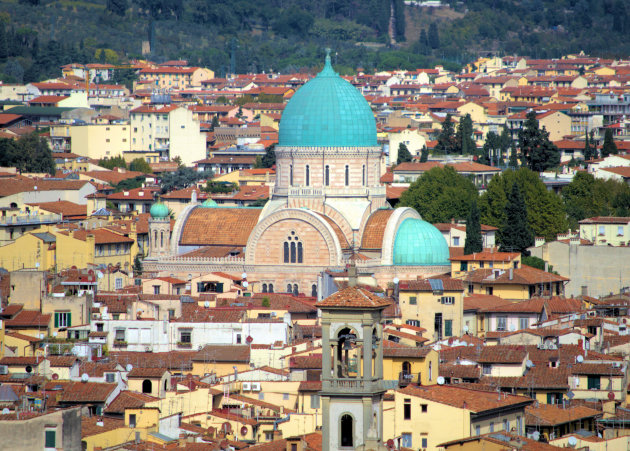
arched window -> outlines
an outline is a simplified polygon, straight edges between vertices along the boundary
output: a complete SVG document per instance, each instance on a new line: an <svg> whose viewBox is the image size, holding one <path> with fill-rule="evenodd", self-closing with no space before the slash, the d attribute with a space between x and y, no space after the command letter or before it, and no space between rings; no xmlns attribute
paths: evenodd
<svg viewBox="0 0 630 451"><path fill-rule="evenodd" d="M284 263L289 263L289 244L288 242L284 242Z"/></svg>
<svg viewBox="0 0 630 451"><path fill-rule="evenodd" d="M295 235L295 231L292 231L290 235L287 237L287 241L284 242L284 263L303 263L303 244L299 240L299 238Z"/></svg>
<svg viewBox="0 0 630 451"><path fill-rule="evenodd" d="M325 186L329 186L330 184L330 169L329 165L326 165L325 168L324 178L324 182Z"/></svg>
<svg viewBox="0 0 630 451"><path fill-rule="evenodd" d="M167 391L168 389L168 382L165 378L164 383L164 390Z"/></svg>
<svg viewBox="0 0 630 451"><path fill-rule="evenodd" d="M308 165L306 165L305 174L305 184L306 186L310 186L310 166Z"/></svg>
<svg viewBox="0 0 630 451"><path fill-rule="evenodd" d="M295 263L296 261L296 244L295 242L291 242L290 245L291 256L290 261L291 263Z"/></svg>
<svg viewBox="0 0 630 451"><path fill-rule="evenodd" d="M299 292L298 290L298 286L297 284L293 284L293 294L294 296L298 296Z"/></svg>
<svg viewBox="0 0 630 451"><path fill-rule="evenodd" d="M262 285L262 292L265 293L267 292L267 285L268 284L264 283Z"/></svg>
<svg viewBox="0 0 630 451"><path fill-rule="evenodd" d="M164 245L164 233L162 230L160 233L160 247L163 247Z"/></svg>
<svg viewBox="0 0 630 451"><path fill-rule="evenodd" d="M353 420L352 416L348 414L344 414L340 420L341 440L340 447L353 447Z"/></svg>
<svg viewBox="0 0 630 451"><path fill-rule="evenodd" d="M349 167L347 164L345 167L345 186L349 186Z"/></svg>
<svg viewBox="0 0 630 451"><path fill-rule="evenodd" d="M297 263L303 263L303 246L301 242L298 242L297 245Z"/></svg>
<svg viewBox="0 0 630 451"><path fill-rule="evenodd" d="M432 362L429 362L429 367L428 371L429 375L428 374L429 381L432 381Z"/></svg>
<svg viewBox="0 0 630 451"><path fill-rule="evenodd" d="M158 234L158 232L156 231L154 231L154 240L153 245L154 247L157 246Z"/></svg>
<svg viewBox="0 0 630 451"><path fill-rule="evenodd" d="M362 186L366 186L366 167L364 164L362 167Z"/></svg>
<svg viewBox="0 0 630 451"><path fill-rule="evenodd" d="M313 284L311 288L311 297L317 297L317 285L315 284Z"/></svg>
<svg viewBox="0 0 630 451"><path fill-rule="evenodd" d="M268 291L269 293L273 293L274 291L273 283L272 285L271 282L268 286Z"/></svg>
<svg viewBox="0 0 630 451"><path fill-rule="evenodd" d="M142 393L152 393L152 383L151 381L147 379L142 382Z"/></svg>
<svg viewBox="0 0 630 451"><path fill-rule="evenodd" d="M286 290L288 294L292 293L292 286L291 284L287 284L287 290Z"/></svg>
<svg viewBox="0 0 630 451"><path fill-rule="evenodd" d="M402 365L402 371L403 375L410 375L411 373L411 366L410 362L406 361L404 361Z"/></svg>
<svg viewBox="0 0 630 451"><path fill-rule="evenodd" d="M289 182L290 186L293 186L293 165L289 165L290 174L289 175Z"/></svg>

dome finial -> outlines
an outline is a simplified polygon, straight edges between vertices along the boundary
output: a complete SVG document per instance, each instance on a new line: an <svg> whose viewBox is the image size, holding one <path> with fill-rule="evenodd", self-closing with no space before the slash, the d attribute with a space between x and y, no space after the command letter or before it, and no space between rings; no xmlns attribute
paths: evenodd
<svg viewBox="0 0 630 451"><path fill-rule="evenodd" d="M326 47L325 52L326 50L325 65L323 69L318 75L319 76L335 76L337 75L332 66L330 54L331 53L331 49Z"/></svg>

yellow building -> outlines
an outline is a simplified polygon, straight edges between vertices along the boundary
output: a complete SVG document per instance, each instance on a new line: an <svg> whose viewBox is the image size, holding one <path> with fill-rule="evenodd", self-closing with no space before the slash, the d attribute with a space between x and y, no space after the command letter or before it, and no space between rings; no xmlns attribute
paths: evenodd
<svg viewBox="0 0 630 451"><path fill-rule="evenodd" d="M425 328L427 332L426 337L433 341L452 336L458 336L462 334L463 309L463 301L464 287L462 281L448 277L435 278L437 279L405 280L399 282L399 303L403 323L413 326Z"/></svg>
<svg viewBox="0 0 630 451"><path fill-rule="evenodd" d="M127 375L129 390L160 398L164 398L166 392L170 389L171 379L170 372L163 368L150 368L134 367Z"/></svg>
<svg viewBox="0 0 630 451"><path fill-rule="evenodd" d="M250 348L246 345L207 345L192 358L192 374L202 376L214 374L218 377L225 376L234 373L235 368L239 373L250 369L249 363L250 359Z"/></svg>
<svg viewBox="0 0 630 451"><path fill-rule="evenodd" d="M188 89L192 87L200 87L202 81L214 78L214 73L211 69L196 67L175 67L165 66L163 67L142 69L139 74L140 81L149 82L153 83L158 88L169 90Z"/></svg>
<svg viewBox="0 0 630 451"><path fill-rule="evenodd" d="M69 142L70 146L67 150L74 154L93 159L112 158L120 155L127 151L131 150L130 141L131 132L129 123L122 124L97 124L75 125L61 124L51 126L51 141L54 143L64 139Z"/></svg>
<svg viewBox="0 0 630 451"><path fill-rule="evenodd" d="M630 217L593 217L579 221L580 233L580 238L588 240L597 245L612 246L624 246L630 243Z"/></svg>
<svg viewBox="0 0 630 451"><path fill-rule="evenodd" d="M385 435L384 439L394 438L399 440L398 445L402 447L431 451L441 449L439 445L450 440L499 431L510 431L513 427L521 436L524 432L525 408L535 401L526 397L474 390L455 386L435 385L426 387L410 385L395 392L394 432L392 437Z"/></svg>
<svg viewBox="0 0 630 451"><path fill-rule="evenodd" d="M468 255L455 256L450 258L451 264L451 273L453 277L460 277L466 273L480 269L485 269L490 268L505 271L511 268L519 268L521 265L521 257L520 253L499 252L489 251L482 251L484 252L475 253Z"/></svg>
<svg viewBox="0 0 630 451"><path fill-rule="evenodd" d="M439 371L439 357L438 352L429 347L417 347L393 346L385 344L383 350L383 380L398 381L399 386L403 386L413 382L424 386L429 385L436 384Z"/></svg>
<svg viewBox="0 0 630 451"><path fill-rule="evenodd" d="M41 270L50 270L55 267L56 259L56 236L48 232L43 231L39 232L30 232L21 236L11 243L0 247L0 266L9 271L14 271L25 268L37 268Z"/></svg>

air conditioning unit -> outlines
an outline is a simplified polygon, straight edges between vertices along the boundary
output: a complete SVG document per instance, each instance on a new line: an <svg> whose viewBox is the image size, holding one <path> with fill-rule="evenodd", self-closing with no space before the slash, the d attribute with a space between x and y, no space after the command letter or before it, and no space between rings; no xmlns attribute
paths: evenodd
<svg viewBox="0 0 630 451"><path fill-rule="evenodd" d="M251 389L251 383L249 382L243 382L242 385L242 390L245 391L250 391Z"/></svg>
<svg viewBox="0 0 630 451"><path fill-rule="evenodd" d="M7 375L9 373L8 370L8 366L6 365L0 365L0 375Z"/></svg>
<svg viewBox="0 0 630 451"><path fill-rule="evenodd" d="M257 392L261 391L261 386L259 382L252 382L251 385L251 390Z"/></svg>
<svg viewBox="0 0 630 451"><path fill-rule="evenodd" d="M152 346L146 346L145 348L145 352L152 352L153 350Z"/></svg>

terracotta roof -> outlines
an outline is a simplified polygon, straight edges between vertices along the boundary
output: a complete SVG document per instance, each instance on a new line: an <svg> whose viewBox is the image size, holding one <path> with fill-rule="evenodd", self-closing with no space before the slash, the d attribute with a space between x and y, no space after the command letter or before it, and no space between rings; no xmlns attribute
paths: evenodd
<svg viewBox="0 0 630 451"><path fill-rule="evenodd" d="M483 346L477 360L478 363L509 364L520 364L524 362L527 356L527 352L522 349L509 346L496 345L496 346Z"/></svg>
<svg viewBox="0 0 630 451"><path fill-rule="evenodd" d="M496 312L537 313L541 312L546 305L550 313L570 313L582 310L582 304L580 300L573 298L567 298L553 297L551 298L534 298L524 301L507 304L488 307L480 310L483 312Z"/></svg>
<svg viewBox="0 0 630 451"><path fill-rule="evenodd" d="M95 416L89 417L81 417L81 437L84 438L100 434L117 429L125 427L124 420L115 418ZM102 423L102 426L96 423Z"/></svg>
<svg viewBox="0 0 630 451"><path fill-rule="evenodd" d="M105 414L122 414L126 408L141 408L147 403L149 403L159 399L150 395L128 391L121 391L118 395L108 406L105 410Z"/></svg>
<svg viewBox="0 0 630 451"><path fill-rule="evenodd" d="M205 347L194 355L192 359L193 361L216 362L243 362L248 363L250 359L250 348L246 345L206 345Z"/></svg>
<svg viewBox="0 0 630 451"><path fill-rule="evenodd" d="M90 377L99 378L103 377L106 372L117 372L117 364L114 362L100 363L102 362L94 362L82 361L79 368L79 374L88 374Z"/></svg>
<svg viewBox="0 0 630 451"><path fill-rule="evenodd" d="M151 368L166 368L173 372L189 371L192 370L192 359L198 353L194 351L186 352L179 351L146 353L125 351L123 352L110 351L109 355L110 361L118 363L124 367L128 364L132 364L134 368L140 367Z"/></svg>
<svg viewBox="0 0 630 451"><path fill-rule="evenodd" d="M5 336L11 337L17 339L27 341L33 343L43 341L43 339L15 332L6 332Z"/></svg>
<svg viewBox="0 0 630 451"><path fill-rule="evenodd" d="M389 346L385 340L383 348L383 357L386 358L423 358L427 356L432 349L429 347L424 346L422 347L400 346Z"/></svg>
<svg viewBox="0 0 630 451"><path fill-rule="evenodd" d="M530 426L555 426L579 420L603 416L602 412L583 406L574 406L561 408L552 404L540 404L526 407L525 425Z"/></svg>
<svg viewBox="0 0 630 451"><path fill-rule="evenodd" d="M47 328L51 318L51 314L42 314L38 311L34 310L22 310L11 319L5 320L5 326L10 328L11 327L30 327Z"/></svg>
<svg viewBox="0 0 630 451"><path fill-rule="evenodd" d="M93 235L95 240L95 244L134 243L134 240L121 234L117 233L105 228L99 228L101 229L79 230L73 232L73 237L79 240L86 241L88 235Z"/></svg>
<svg viewBox="0 0 630 451"><path fill-rule="evenodd" d="M463 283L461 280L452 278L447 276L440 276L438 277L433 277L425 279L413 280L401 280L399 283L399 287L400 291L434 291L429 280L441 280L445 291L464 291Z"/></svg>
<svg viewBox="0 0 630 451"><path fill-rule="evenodd" d="M0 184L0 197L3 197L18 193L36 191L48 191L65 190L78 191L90 182L77 180L61 180L39 179L33 179L22 176L15 176L17 177L4 178Z"/></svg>
<svg viewBox="0 0 630 451"><path fill-rule="evenodd" d="M445 377L450 378L475 379L479 379L481 375L481 369L476 365L471 365L451 364L443 363L439 365L439 375Z"/></svg>
<svg viewBox="0 0 630 451"><path fill-rule="evenodd" d="M76 403L99 402L104 403L111 394L117 387L117 384L112 384L88 382L69 382L63 386L63 391L60 395L58 403Z"/></svg>
<svg viewBox="0 0 630 451"><path fill-rule="evenodd" d="M122 172L114 170L113 171L103 170L96 170L94 171L87 171L82 174L84 174L92 179L100 180L112 184L110 185L115 185L119 183L124 180L147 175L143 173L136 171L126 171Z"/></svg>
<svg viewBox="0 0 630 451"><path fill-rule="evenodd" d="M581 224L626 224L630 223L630 217L623 217L601 216L593 217L584 219L578 222Z"/></svg>
<svg viewBox="0 0 630 451"><path fill-rule="evenodd" d="M573 366L571 370L571 374L588 375L618 376L623 376L624 372L621 366L616 367L609 363L581 363ZM586 356L585 359L589 359Z"/></svg>
<svg viewBox="0 0 630 451"><path fill-rule="evenodd" d="M14 357L6 356L0 359L0 364L4 365L13 366L34 365L36 366L46 359L44 358L39 358L34 356L32 357Z"/></svg>
<svg viewBox="0 0 630 451"><path fill-rule="evenodd" d="M464 305L463 307L464 311L471 310L480 310L512 304L512 302L504 299L500 297L492 295L480 294L470 294L464 298Z"/></svg>
<svg viewBox="0 0 630 451"><path fill-rule="evenodd" d="M262 209L238 208L195 208L190 214L183 228L180 245L207 245L230 246L246 246L250 234L257 223Z"/></svg>
<svg viewBox="0 0 630 451"><path fill-rule="evenodd" d="M362 237L361 246L362 249L381 249L383 240L384 232L388 221L394 210L392 209L379 209L372 213L368 219L365 226Z"/></svg>
<svg viewBox="0 0 630 451"><path fill-rule="evenodd" d="M410 385L397 391L398 392L462 409L465 409L475 413L480 413L491 410L511 406L523 406L533 403L533 399L523 396L504 394L498 397L496 392L489 392L445 385L421 386Z"/></svg>
<svg viewBox="0 0 630 451"><path fill-rule="evenodd" d="M532 285L544 283L569 281L570 279L548 272L524 265L522 267L513 269L512 272L513 276L510 280L510 271L506 270L497 277L495 274L496 269L490 268L486 268L480 269L467 273L463 280L471 282L490 284L505 284Z"/></svg>
<svg viewBox="0 0 630 451"><path fill-rule="evenodd" d="M127 375L128 378L161 378L167 371L165 368L153 367L154 368L138 367L134 367Z"/></svg>
<svg viewBox="0 0 630 451"><path fill-rule="evenodd" d="M309 391L321 391L322 387L322 382L320 381L301 381L298 390L298 392Z"/></svg>
<svg viewBox="0 0 630 451"><path fill-rule="evenodd" d="M482 252L465 255L458 256L449 258L454 261L496 261L509 262L515 259L520 255L519 253L499 252L484 251Z"/></svg>
<svg viewBox="0 0 630 451"><path fill-rule="evenodd" d="M509 388L525 388L530 389L534 388L543 389L553 389L568 390L569 386L568 379L570 375L568 369L564 366L553 368L545 365L549 362L543 362L529 369L525 375L520 377L493 377L483 376L479 381L494 387Z"/></svg>
<svg viewBox="0 0 630 451"><path fill-rule="evenodd" d="M14 316L18 313L24 308L24 304L21 304L13 303L3 307L2 311L0 312L0 316L4 317L5 318L9 318Z"/></svg>
<svg viewBox="0 0 630 451"><path fill-rule="evenodd" d="M81 361L77 357L73 356L52 356L47 357L50 363L50 367L71 367L76 363L74 362Z"/></svg>
<svg viewBox="0 0 630 451"><path fill-rule="evenodd" d="M291 369L322 369L322 354L314 354L309 356L300 356L290 357L289 361L289 365Z"/></svg>
<svg viewBox="0 0 630 451"><path fill-rule="evenodd" d="M388 306L391 302L372 293L362 288L352 287L347 287L329 296L316 304L317 307L322 308L370 308L368 309L378 308L382 309Z"/></svg>
<svg viewBox="0 0 630 451"><path fill-rule="evenodd" d="M87 215L87 206L78 204L68 201L61 201L37 203L29 205L35 205L44 210L59 214L61 214L64 219L72 219L73 217L80 218L85 218Z"/></svg>

